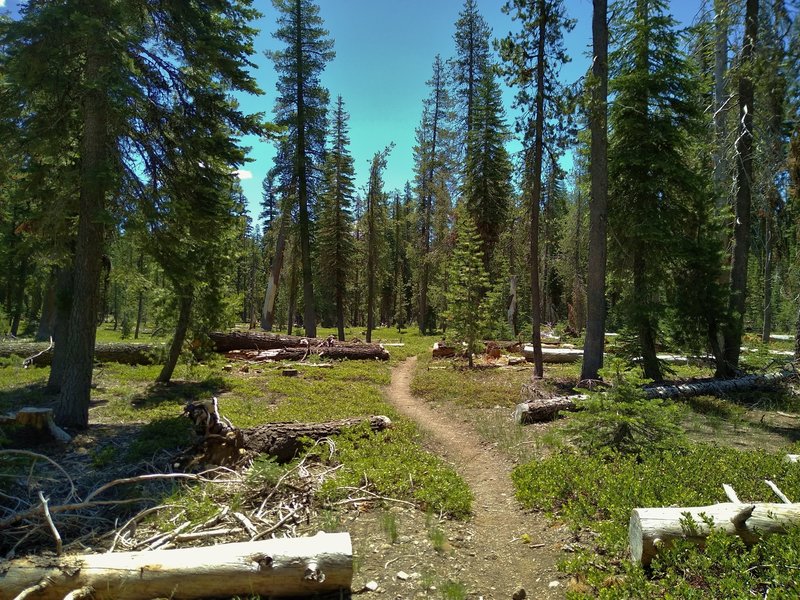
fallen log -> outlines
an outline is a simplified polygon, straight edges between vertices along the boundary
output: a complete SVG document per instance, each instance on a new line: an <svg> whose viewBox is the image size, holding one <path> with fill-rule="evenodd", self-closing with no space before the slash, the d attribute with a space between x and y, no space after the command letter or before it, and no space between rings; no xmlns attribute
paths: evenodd
<svg viewBox="0 0 800 600"><path fill-rule="evenodd" d="M213 332L208 335L213 340L215 352L230 353L235 351L248 352L244 357L250 360L299 360L308 355L313 354L332 359L367 360L373 359L389 360L389 352L379 344L369 344L350 342L340 342L333 339L308 338L268 333L234 331L226 333L220 332ZM248 354L253 351L273 351L271 355L260 354ZM256 355L261 358L248 358Z"/></svg>
<svg viewBox="0 0 800 600"><path fill-rule="evenodd" d="M703 395L720 395L728 393L768 389L773 389L783 382L798 377L797 372L792 370L785 370L777 372L757 375L749 375L732 379L717 379L700 382L695 382L677 385L655 386L649 386L644 388L647 398L662 398L691 397Z"/></svg>
<svg viewBox="0 0 800 600"><path fill-rule="evenodd" d="M53 409L36 407L27 407L20 409L16 414L0 415L0 425L5 424L10 424L35 430L38 434L43 434L46 432L51 437L57 441L64 443L68 443L72 440L71 436L55 424L53 416Z"/></svg>
<svg viewBox="0 0 800 600"><path fill-rule="evenodd" d="M747 544L754 544L764 535L783 533L794 524L800 524L800 504L746 503L729 502L701 507L636 508L632 510L629 525L629 542L632 560L643 565L648 565L661 548L678 539L687 540L702 544L712 530L707 520L712 520L713 528L741 537Z"/></svg>
<svg viewBox="0 0 800 600"><path fill-rule="evenodd" d="M38 556L9 561L0 565L0 598L29 598L39 600L61 600L66 597L90 597L96 600L142 600L159 597L187 599L240 596L245 597L312 596L322 592L349 591L352 583L352 546L349 533L319 533L313 537L283 538L193 548L49 557ZM76 592L83 589L86 595L76 596Z"/></svg>
<svg viewBox="0 0 800 600"><path fill-rule="evenodd" d="M554 420L560 411L573 411L577 410L576 400L585 399L585 395L545 398L531 398L517 405L512 415L513 420L519 424L525 424ZM530 384L523 384L523 395L534 393L527 389Z"/></svg>
<svg viewBox="0 0 800 600"><path fill-rule="evenodd" d="M574 363L582 359L583 353L582 349L559 348L547 347L542 347L542 354L543 362L559 364ZM533 361L534 352L532 344L527 344L523 347L522 354L528 361Z"/></svg>
<svg viewBox="0 0 800 600"><path fill-rule="evenodd" d="M315 441L342 433L345 429L354 427L367 423L372 431L380 431L392 426L391 420L385 416L377 416L343 419L329 422L309 423L284 422L268 423L251 428L239 429L219 414L216 397L209 401L188 403L183 413L194 422L196 432L202 437L196 445L184 454L191 458L191 462L218 465L235 465L256 455L265 454L275 457L281 463L289 462L303 450L306 441L310 439Z"/></svg>
<svg viewBox="0 0 800 600"><path fill-rule="evenodd" d="M655 386L647 386L643 388L647 399L659 398L664 399L705 395L721 395L726 393L766 389L773 389L785 381L797 377L797 372L784 370L779 372L760 375L750 375L734 379L723 380L719 379L675 385ZM573 411L577 409L575 401L586 397L581 395L550 398L540 398L541 391L535 386L524 384L521 391L522 401L516 406L512 416L515 422L521 424L553 420L561 410Z"/></svg>
<svg viewBox="0 0 800 600"><path fill-rule="evenodd" d="M454 346L450 346L443 342L435 342L432 349L432 358L447 358L455 356L456 350Z"/></svg>
<svg viewBox="0 0 800 600"><path fill-rule="evenodd" d="M94 358L95 362L113 362L130 365L147 365L155 363L154 358L162 348L158 345L146 344L111 343L96 344ZM0 346L0 357L5 358L12 356L30 357L25 363L39 367L49 366L52 360L52 352L48 351L48 345L44 343L5 343Z"/></svg>

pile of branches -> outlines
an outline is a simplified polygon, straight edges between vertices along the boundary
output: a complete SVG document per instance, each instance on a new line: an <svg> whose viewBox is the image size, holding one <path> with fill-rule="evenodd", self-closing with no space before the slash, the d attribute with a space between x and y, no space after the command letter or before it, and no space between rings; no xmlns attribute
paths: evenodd
<svg viewBox="0 0 800 600"><path fill-rule="evenodd" d="M258 461L239 471L220 466L200 473L158 472L133 475L90 485L74 480L70 473L88 472L79 457L66 457L60 463L45 455L23 450L2 450L0 454L0 467L4 480L0 498L0 556L8 559L25 554L53 550L58 554L74 551L154 550L225 542L254 541L277 535L295 537L298 527L309 521L315 492L326 478L338 469L311 459L312 453L287 468L268 463L266 470L280 477L264 477ZM185 486L183 494L175 494L175 484ZM207 507L216 507L214 514L208 514ZM330 440L321 440L318 444L331 444Z"/></svg>

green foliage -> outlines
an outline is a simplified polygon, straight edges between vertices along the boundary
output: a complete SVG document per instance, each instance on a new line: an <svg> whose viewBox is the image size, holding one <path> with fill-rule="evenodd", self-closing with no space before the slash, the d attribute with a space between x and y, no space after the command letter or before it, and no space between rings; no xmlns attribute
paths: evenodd
<svg viewBox="0 0 800 600"><path fill-rule="evenodd" d="M333 479L325 482L321 491L322 496L331 500L347 497L350 491L344 488L360 487L367 483L382 495L415 501L424 508L458 518L465 518L469 513L472 500L472 494L465 482L433 455L421 450L415 442L414 428L410 424L401 421L390 430L376 433L363 430L355 430L336 437L337 457L344 465Z"/></svg>
<svg viewBox="0 0 800 600"><path fill-rule="evenodd" d="M472 354L480 350L480 339L486 327L488 308L487 293L490 287L483 260L483 252L480 239L472 217L464 211L458 211L456 223L456 241L450 264L450 273L447 299L448 305L446 314L448 325L448 335L456 341L466 344L465 350L472 366Z"/></svg>
<svg viewBox="0 0 800 600"><path fill-rule="evenodd" d="M463 582L448 580L441 583L441 593L443 600L464 600L467 598L468 594L467 586Z"/></svg>
<svg viewBox="0 0 800 600"><path fill-rule="evenodd" d="M259 455L253 461L247 472L246 478L249 485L261 488L273 488L284 474L291 468L289 465L282 465L278 463L276 457L267 455Z"/></svg>
<svg viewBox="0 0 800 600"><path fill-rule="evenodd" d="M640 455L645 452L679 446L684 442L679 422L683 411L675 403L658 399L647 399L641 387L643 380L622 370L620 361L615 361L602 375L612 383L607 391L589 392L588 398L577 402L581 410L568 421L565 430L577 446L588 453L609 449L624 454Z"/></svg>
<svg viewBox="0 0 800 600"><path fill-rule="evenodd" d="M680 449L649 452L637 456L605 451L589 454L564 449L543 460L536 460L515 469L513 476L519 500L526 506L545 510L563 520L575 531L590 529L598 533L597 552L581 553L564 565L566 571L581 574L596 594L601 590L603 598L659 597L665 593L674 598L748 598L751 589L763 597L764 585L778 589L796 577L782 570L785 559L800 554L800 536L795 532L769 537L747 550L732 536L712 536L704 551L694 546L682 545L660 555L654 563L650 577L623 557L627 547L627 526L631 508L653 506L699 506L725 501L722 483L730 483L744 501L768 501L772 492L762 483L765 478L773 480L791 498L800 497L800 473L794 465L784 462L783 456L759 452L745 452L711 445L693 444Z"/></svg>
<svg viewBox="0 0 800 600"><path fill-rule="evenodd" d="M381 515L380 521L383 532L386 536L389 543L393 544L397 542L398 536L398 532L396 515L391 512L386 512Z"/></svg>

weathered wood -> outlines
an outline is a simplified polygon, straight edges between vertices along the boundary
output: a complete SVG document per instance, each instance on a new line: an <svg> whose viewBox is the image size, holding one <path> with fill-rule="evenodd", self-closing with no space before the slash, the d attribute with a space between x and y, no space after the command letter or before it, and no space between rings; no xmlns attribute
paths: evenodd
<svg viewBox="0 0 800 600"><path fill-rule="evenodd" d="M96 344L94 358L95 362L114 362L131 365L148 365L154 363L154 355L160 350L160 346L149 344L108 343ZM9 357L13 355L24 357L33 357L29 364L40 367L49 366L52 360L52 351L40 353L48 348L48 343L24 343L10 342L0 344L0 357Z"/></svg>
<svg viewBox="0 0 800 600"><path fill-rule="evenodd" d="M432 349L432 358L447 358L455 356L456 351L454 347L448 345L443 342L435 342Z"/></svg>
<svg viewBox="0 0 800 600"><path fill-rule="evenodd" d="M646 387L645 392L648 398L662 398L691 397L703 395L720 395L733 392L750 391L758 389L772 389L784 382L797 376L796 371L783 371L760 375L749 375L733 379L719 379L675 385Z"/></svg>
<svg viewBox="0 0 800 600"><path fill-rule="evenodd" d="M543 347L542 346L542 353L543 362L561 364L579 362L582 358L584 352L580 349ZM526 344L523 348L522 353L528 361L534 361L534 352L532 344Z"/></svg>
<svg viewBox="0 0 800 600"><path fill-rule="evenodd" d="M534 396L538 393L530 388L530 384L524 384L522 393L525 400L521 403L517 405L512 416L515 422L519 424L523 424L547 421L555 419L560 411L573 411L577 410L576 400L584 399L586 396L581 395L549 398L539 398Z"/></svg>
<svg viewBox="0 0 800 600"><path fill-rule="evenodd" d="M632 560L647 566L661 548L677 539L683 539L702 544L712 530L706 521L711 519L714 528L740 537L748 544L753 544L766 534L784 533L792 524L800 524L800 504L755 503L751 504L730 502L701 507L634 508L631 514L629 525L629 542ZM687 515L691 517L691 524L687 519Z"/></svg>
<svg viewBox="0 0 800 600"><path fill-rule="evenodd" d="M350 589L352 581L352 546L349 533L319 533L312 537L271 539L263 541L223 544L208 547L50 557L33 557L15 560L0 565L0 598L14 598L24 591L38 585L42 588L26 597L32 600L60 600L85 588L91 588L93 600L142 600L159 597L187 599L240 596L245 597L312 596L318 593Z"/></svg>
<svg viewBox="0 0 800 600"><path fill-rule="evenodd" d="M234 465L259 454L265 454L276 457L279 462L289 462L304 448L304 440L317 440L341 433L344 429L358 426L368 422L371 431L380 431L392 426L392 421L387 416L377 416L343 419L334 421L314 423L281 422L269 423L246 429L237 428L219 414L216 397L209 401L188 403L183 413L194 422L196 431L203 438L186 454L192 457L192 462L220 465Z"/></svg>
<svg viewBox="0 0 800 600"><path fill-rule="evenodd" d="M389 360L389 352L379 344L369 344L350 342L341 342L331 339L308 338L268 333L232 331L227 333L214 332L209 335L217 352L227 353L230 358L232 352L237 352L236 357L251 360L299 360L308 355L313 354L331 359L368 360L372 359ZM264 354L267 350L271 354Z"/></svg>
<svg viewBox="0 0 800 600"><path fill-rule="evenodd" d="M12 424L24 427L28 427L42 433L47 432L51 437L60 442L67 443L71 442L72 437L54 423L53 411L51 408L29 407L21 408L16 414L0 415L0 424Z"/></svg>

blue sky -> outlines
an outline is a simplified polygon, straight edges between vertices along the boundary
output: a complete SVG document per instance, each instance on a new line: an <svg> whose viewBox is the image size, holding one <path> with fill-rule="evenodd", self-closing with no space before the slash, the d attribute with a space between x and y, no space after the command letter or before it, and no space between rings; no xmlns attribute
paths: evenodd
<svg viewBox="0 0 800 600"><path fill-rule="evenodd" d="M367 179L368 163L373 154L394 141L395 147L389 158L384 178L386 190L401 189L413 176L413 148L415 131L420 119L423 99L427 94L426 82L431 76L434 57L438 52L445 59L454 55L454 24L463 6L463 0L319 0L320 13L335 44L336 57L326 68L322 80L330 92L332 101L341 94L350 115L351 149L355 162L357 184L360 189ZM258 97L240 97L244 110L271 112L275 96L275 74L263 51L281 47L271 34L275 29L275 11L267 0L254 3L264 15L255 25L262 30L256 41L258 70L254 73L265 95ZM573 82L586 72L590 63L592 1L588 0L567 0L568 15L578 22L566 41L573 61L562 70L564 81ZM261 181L270 167L274 150L270 143L251 137L244 141L251 148L250 157L254 160L244 167L253 177L241 180L252 214L258 216L261 193ZM501 0L478 0L479 10L493 30L493 37L501 37L517 27L500 9ZM686 23L692 22L699 9L700 2L673 0L675 18ZM506 89L505 97L509 123L512 119L510 108L513 92Z"/></svg>

